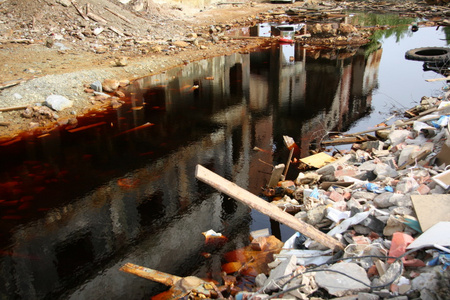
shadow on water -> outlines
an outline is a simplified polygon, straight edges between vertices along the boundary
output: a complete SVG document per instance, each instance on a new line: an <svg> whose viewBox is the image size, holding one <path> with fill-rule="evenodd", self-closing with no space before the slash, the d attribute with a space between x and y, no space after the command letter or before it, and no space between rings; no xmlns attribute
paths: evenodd
<svg viewBox="0 0 450 300"><path fill-rule="evenodd" d="M205 60L136 81L127 89L123 107L103 111L79 119L78 127L55 130L42 137L26 136L12 145L0 145L2 169L0 173L0 299L96 299L106 297L110 299L138 299L147 298L163 290L164 286L118 271L123 264L130 262L180 276L192 275L219 280L223 253L247 245L250 230L270 227L269 223L243 205L228 198L196 180L194 174L195 165L200 164L257 195L267 182L274 164L284 163L289 152L283 144L283 135L292 136L301 148L301 156L307 156L311 145L329 131L344 131L354 122L371 111L372 91L377 88L378 72L382 49L359 48L340 50L308 50L294 44L274 44L263 50L248 54L237 54ZM205 245L202 233L210 228L228 237L227 245L212 248ZM211 258L205 258L204 253L212 253Z"/></svg>

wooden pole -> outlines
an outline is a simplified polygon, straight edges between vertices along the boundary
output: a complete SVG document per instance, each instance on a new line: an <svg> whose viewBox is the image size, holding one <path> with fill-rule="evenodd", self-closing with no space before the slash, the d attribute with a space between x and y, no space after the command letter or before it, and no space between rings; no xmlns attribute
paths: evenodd
<svg viewBox="0 0 450 300"><path fill-rule="evenodd" d="M200 278L193 276L185 277L181 277L141 266L130 263L127 263L120 268L120 271L126 272L147 279L158 282L171 287L168 292L170 292L170 298L163 298L166 299L180 299L195 290L196 292L204 295L206 299L210 299L212 290L216 292L220 299L225 299L217 287L213 282L207 282ZM182 285L176 284L183 279Z"/></svg>
<svg viewBox="0 0 450 300"><path fill-rule="evenodd" d="M20 106L10 107L0 108L0 112L6 112L8 111L19 110L25 109L29 106L27 105L24 105Z"/></svg>
<svg viewBox="0 0 450 300"><path fill-rule="evenodd" d="M290 166L290 165L294 150L294 148L291 148L288 160L286 166L284 174L284 175L285 180Z"/></svg>
<svg viewBox="0 0 450 300"><path fill-rule="evenodd" d="M367 133L374 132L386 129L390 129L392 128L392 124L391 126L386 126L374 128L367 130L359 132L346 134L342 135L348 137L358 135ZM397 127L401 127L413 124L416 120L411 120L399 124L397 125L394 124L394 128ZM438 116L431 116L425 117L421 120L420 121L424 122L432 120L438 119L442 116L440 115Z"/></svg>
<svg viewBox="0 0 450 300"><path fill-rule="evenodd" d="M450 76L449 76L442 78L426 79L425 81L429 82L442 81L446 80L450 80Z"/></svg>
<svg viewBox="0 0 450 300"><path fill-rule="evenodd" d="M161 283L167 286L173 286L177 282L183 278L178 276L177 276L166 273L148 268L137 265L131 263L127 263L119 269L121 271L136 275L140 277L144 278Z"/></svg>
<svg viewBox="0 0 450 300"><path fill-rule="evenodd" d="M331 249L336 251L344 249L344 245L332 237L323 233L314 227L281 210L274 205L269 203L231 182L198 164L196 170L196 178L235 199L242 202L250 207L295 230Z"/></svg>

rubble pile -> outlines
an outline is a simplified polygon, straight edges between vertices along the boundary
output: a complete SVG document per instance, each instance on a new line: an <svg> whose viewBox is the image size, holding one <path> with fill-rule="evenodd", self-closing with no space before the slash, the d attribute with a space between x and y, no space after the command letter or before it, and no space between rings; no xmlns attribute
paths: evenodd
<svg viewBox="0 0 450 300"><path fill-rule="evenodd" d="M220 191L296 231L284 244L269 232L269 228L251 232L249 246L225 253L222 268L222 282L188 277L183 278L132 264L123 265L122 271L165 284L172 287L155 298L160 299L297 299L394 299L398 300L417 299L446 299L450 288L450 171L450 129L450 91L443 98L423 97L420 104L404 113L411 120L401 120L363 132L345 135L362 141L353 144L350 150L338 150L334 156L321 152L299 160L310 169L300 172L295 180L284 180L290 165L297 162L292 158L296 148L292 138L285 136L285 144L291 150L288 166L280 164L273 168L272 175L263 193L267 201L251 193L200 165L196 167L196 178ZM226 242L226 237L212 230L203 233L207 242ZM378 135L368 140L360 135L373 131ZM334 137L327 144L342 142L343 137Z"/></svg>
<svg viewBox="0 0 450 300"><path fill-rule="evenodd" d="M298 232L288 240L270 265L272 269L269 274L259 274L256 278L258 292L242 293L236 299L265 299L269 297L296 299L323 299L339 297L346 299L445 299L450 285L449 278L450 240L450 197L449 193L450 179L449 132L448 128L450 107L447 94L443 99L423 97L420 105L408 111L406 115L415 117L408 121L397 121L388 128L377 130L377 140L354 144L349 151L340 150L332 157L324 152L310 156L306 162L323 163L322 167L300 173L295 180L281 180L276 185L265 189L264 194L280 209L295 214L296 218L317 228L340 241L345 246L343 250L329 249L316 241ZM274 169L272 176L283 179L279 170L284 170L284 164Z"/></svg>

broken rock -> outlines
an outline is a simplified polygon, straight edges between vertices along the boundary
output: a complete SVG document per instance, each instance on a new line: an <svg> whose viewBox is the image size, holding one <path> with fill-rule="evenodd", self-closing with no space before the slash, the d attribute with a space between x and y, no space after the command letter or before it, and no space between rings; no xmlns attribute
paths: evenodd
<svg viewBox="0 0 450 300"><path fill-rule="evenodd" d="M49 95L43 104L57 111L61 111L67 108L72 107L73 104L74 103L65 97L60 95Z"/></svg>
<svg viewBox="0 0 450 300"><path fill-rule="evenodd" d="M264 291L265 292L278 290L280 286L289 281L290 276L285 276L292 274L296 267L297 259L295 255L292 255L290 258L284 261L271 271L269 277L263 286L265 286Z"/></svg>
<svg viewBox="0 0 450 300"><path fill-rule="evenodd" d="M112 92L118 88L120 83L118 80L112 79L105 79L102 84L102 87L104 91L108 92Z"/></svg>
<svg viewBox="0 0 450 300"><path fill-rule="evenodd" d="M338 297L349 295L359 292L366 292L370 290L370 281L367 276L366 271L361 267L354 263L341 262L333 265L326 271L317 272L315 278L316 282L318 286L327 290L331 294ZM335 271L345 273L347 276L334 272ZM350 278L350 277L357 278L361 283Z"/></svg>

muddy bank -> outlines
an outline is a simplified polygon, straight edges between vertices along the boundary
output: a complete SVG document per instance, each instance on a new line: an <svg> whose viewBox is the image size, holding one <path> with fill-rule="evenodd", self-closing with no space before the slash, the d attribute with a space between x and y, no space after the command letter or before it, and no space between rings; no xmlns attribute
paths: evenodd
<svg viewBox="0 0 450 300"><path fill-rule="evenodd" d="M201 9L167 3L150 6L123 5L107 0L97 0L90 3L79 1L71 5L64 5L65 1L38 1L29 6L27 1L3 1L0 5L0 60L6 62L1 66L2 76L0 84L0 139L5 142L21 133L44 132L64 124L88 111L100 109L105 106L105 102L94 98L92 92L84 90L93 82L110 79L131 81L136 78L163 72L168 69L206 58L240 52L251 51L268 40L231 38L226 34L237 28L254 25L261 22L276 22L311 21L307 29L316 30L317 23L345 17L345 10L361 8L357 2L299 2L292 4L262 2L244 2L236 4L212 5ZM73 102L71 107L60 111L54 111L49 118L43 117L32 119L23 117L24 105L41 105L49 95L60 95ZM418 14L439 19L445 16L446 10L438 7L431 10L424 4L412 2L362 8L412 14ZM303 39L304 44L346 47L350 43L363 44L365 39L356 40L351 30L344 34L348 38L342 38L337 29L329 28L330 35L318 40L314 36L309 39ZM48 16L41 13L42 9L48 10ZM367 33L361 38L368 38Z"/></svg>

